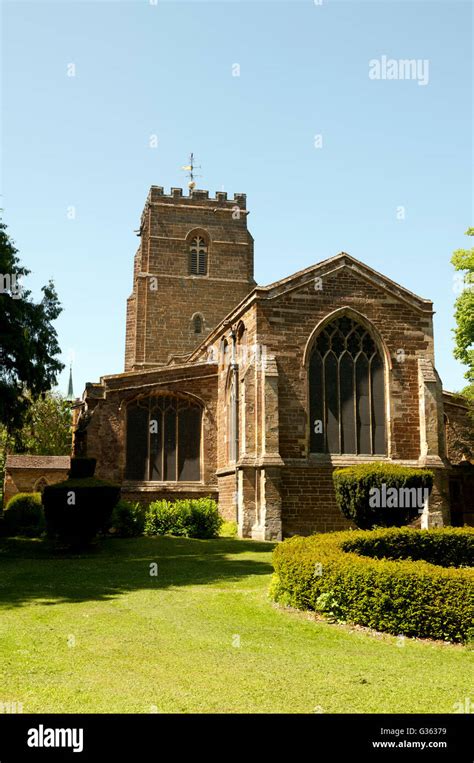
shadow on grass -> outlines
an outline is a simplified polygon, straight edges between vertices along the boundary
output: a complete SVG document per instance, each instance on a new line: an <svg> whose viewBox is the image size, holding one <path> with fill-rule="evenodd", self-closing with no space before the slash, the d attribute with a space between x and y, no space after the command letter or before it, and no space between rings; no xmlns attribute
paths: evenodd
<svg viewBox="0 0 474 763"><path fill-rule="evenodd" d="M32 602L45 606L68 602L101 601L111 599L131 591L141 589L163 589L182 586L234 582L249 576L270 574L272 570L271 559L274 544L226 538L199 540L166 536L125 539L102 539L88 551L81 554L58 553L48 541L25 538L0 538L0 607L16 607ZM257 554L265 554L265 562L251 557ZM158 566L156 575L149 574L154 564Z"/></svg>

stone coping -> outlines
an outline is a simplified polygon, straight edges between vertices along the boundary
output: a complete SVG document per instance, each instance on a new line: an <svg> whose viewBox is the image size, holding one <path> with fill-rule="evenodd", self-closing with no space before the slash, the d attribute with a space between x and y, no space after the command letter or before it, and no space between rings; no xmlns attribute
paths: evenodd
<svg viewBox="0 0 474 763"><path fill-rule="evenodd" d="M169 482L147 481L132 481L128 480L122 482L121 486L122 492L200 492L218 492L218 485L207 485L201 482Z"/></svg>
<svg viewBox="0 0 474 763"><path fill-rule="evenodd" d="M7 470L18 469L25 469L62 470L70 468L70 456L42 456L14 454L7 455L5 467Z"/></svg>

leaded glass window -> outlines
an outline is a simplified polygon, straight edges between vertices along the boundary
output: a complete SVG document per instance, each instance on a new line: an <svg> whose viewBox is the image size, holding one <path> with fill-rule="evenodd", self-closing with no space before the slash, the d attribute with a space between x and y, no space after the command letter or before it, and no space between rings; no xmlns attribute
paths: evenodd
<svg viewBox="0 0 474 763"><path fill-rule="evenodd" d="M314 453L381 455L386 454L385 430L384 366L380 353L369 331L352 319L344 315L325 326L318 336L311 355L309 370L311 435L310 440L310 451Z"/></svg>
<svg viewBox="0 0 474 763"><path fill-rule="evenodd" d="M140 399L129 404L127 408L126 467L126 479L145 481L200 481L201 422L201 408L187 400L166 396L159 396Z"/></svg>

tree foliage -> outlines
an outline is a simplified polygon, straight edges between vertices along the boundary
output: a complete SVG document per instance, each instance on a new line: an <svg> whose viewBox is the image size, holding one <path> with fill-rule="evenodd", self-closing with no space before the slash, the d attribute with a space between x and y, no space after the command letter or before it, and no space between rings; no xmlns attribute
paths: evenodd
<svg viewBox="0 0 474 763"><path fill-rule="evenodd" d="M58 393L47 393L31 403L25 415L23 426L14 433L15 452L33 455L71 455L71 408L69 402Z"/></svg>
<svg viewBox="0 0 474 763"><path fill-rule="evenodd" d="M52 280L42 287L43 296L40 302L35 302L31 297L31 292L22 287L18 290L19 280L31 272L21 264L17 255L17 250L7 232L5 224L0 219L0 423L4 424L9 433L21 426L30 403L55 385L58 373L65 367L57 358L60 350L53 322L62 311Z"/></svg>
<svg viewBox="0 0 474 763"><path fill-rule="evenodd" d="M71 413L70 404L59 393L48 393L32 401L28 394L24 395L29 404L24 416L23 424L18 428L9 432L6 426L0 423L0 496L2 492L6 457L8 453L13 453L35 455L71 455Z"/></svg>
<svg viewBox="0 0 474 763"><path fill-rule="evenodd" d="M460 394L466 398L468 398L474 405L474 380L472 383L463 388L460 392Z"/></svg>
<svg viewBox="0 0 474 763"><path fill-rule="evenodd" d="M456 328L454 329L455 341L454 356L469 368L464 376L472 383L474 383L474 259L474 247L470 249L458 249L452 254L451 262L457 271L465 271L463 292L457 297L455 305L455 312ZM469 236L474 236L474 228L470 227L465 233Z"/></svg>

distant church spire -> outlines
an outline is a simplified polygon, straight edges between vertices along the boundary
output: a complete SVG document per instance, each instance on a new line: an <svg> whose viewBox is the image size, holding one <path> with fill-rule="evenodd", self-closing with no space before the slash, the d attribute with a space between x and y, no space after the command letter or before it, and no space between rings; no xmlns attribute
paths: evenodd
<svg viewBox="0 0 474 763"><path fill-rule="evenodd" d="M70 370L68 386L67 395L67 400L71 400L70 401L74 400L73 384L72 373L72 362L70 365Z"/></svg>

